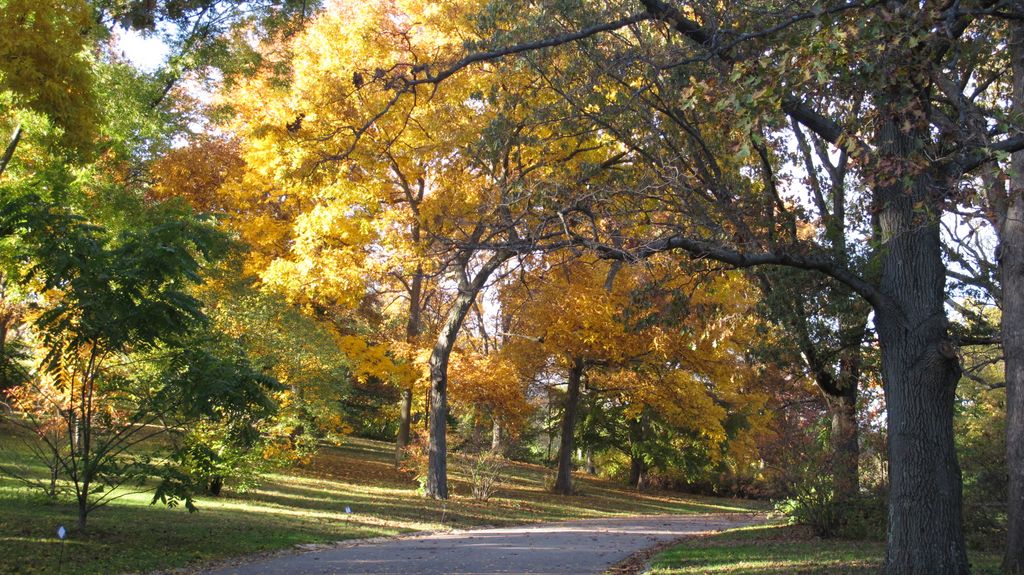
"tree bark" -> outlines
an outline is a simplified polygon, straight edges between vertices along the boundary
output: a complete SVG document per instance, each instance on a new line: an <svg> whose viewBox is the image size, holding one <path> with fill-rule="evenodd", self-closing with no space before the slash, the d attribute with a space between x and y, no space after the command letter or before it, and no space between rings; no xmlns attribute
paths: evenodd
<svg viewBox="0 0 1024 575"><path fill-rule="evenodd" d="M1002 220L999 232L1000 257L998 261L1002 295L1002 315L1001 322L1006 390L1006 439L1008 475L1008 536L1003 568L1008 575L1024 575L1024 151L1012 154L1006 215ZM1024 113L1024 23L1017 21L1011 23L1010 49L1013 75L1012 98L1012 110L1018 114Z"/></svg>
<svg viewBox="0 0 1024 575"><path fill-rule="evenodd" d="M857 496L859 492L859 437L857 407L858 388L855 386L844 389L842 396L828 396L828 403L831 414L831 435L832 467L835 499L839 501L849 500Z"/></svg>
<svg viewBox="0 0 1024 575"><path fill-rule="evenodd" d="M1006 390L1006 429L1008 480L1008 535L1004 569L1007 574L1024 575L1024 198L1021 187L1017 187L1001 240L1001 257L1000 268L1003 295L1002 328ZM1023 158L1014 164L1024 164Z"/></svg>
<svg viewBox="0 0 1024 575"><path fill-rule="evenodd" d="M427 476L425 488L425 496L436 499L448 499L446 453L447 455L446 434L448 408L447 403L447 370L451 352L463 322L477 295L490 276L511 255L504 252L496 252L487 260L470 280L463 276L459 283L459 292L450 310L433 348L429 363L431 383L430 398L429 447ZM466 274L467 261L464 260L459 273Z"/></svg>
<svg viewBox="0 0 1024 575"><path fill-rule="evenodd" d="M939 217L945 182L920 167L920 142L928 140L926 131L913 116L913 109L928 111L928 88L911 89L901 85L879 99L879 124L875 131L879 162L887 168L873 184L880 236L881 277L879 287L892 309L876 309L875 318L880 344L887 413L890 484L887 548L884 572L888 575L967 575L969 571L962 529L962 481L954 445L953 422L955 389L961 374L955 346L948 337L945 309L945 267L942 260ZM900 171L913 177L900 177ZM919 127L907 131L906 125Z"/></svg>
<svg viewBox="0 0 1024 575"><path fill-rule="evenodd" d="M431 389L427 389L425 393L425 402L423 422L424 430L428 432L430 428L431 412Z"/></svg>
<svg viewBox="0 0 1024 575"><path fill-rule="evenodd" d="M561 429L561 439L558 454L558 467L553 492L570 496L573 492L572 479L574 443L574 434L580 395L580 385L585 364L579 359L574 359L569 371L567 381L567 393L564 406Z"/></svg>
<svg viewBox="0 0 1024 575"><path fill-rule="evenodd" d="M83 533L87 530L88 504L87 497L83 495L79 495L77 499L78 516L77 525L79 533Z"/></svg>
<svg viewBox="0 0 1024 575"><path fill-rule="evenodd" d="M2 156L0 156L0 175L3 174L12 158L22 136L22 125L17 125L7 146Z"/></svg>
<svg viewBox="0 0 1024 575"><path fill-rule="evenodd" d="M643 414L629 422L630 456L630 474L628 480L630 486L640 488L647 472L647 466L641 446L644 440L646 422Z"/></svg>
<svg viewBox="0 0 1024 575"><path fill-rule="evenodd" d="M397 467L400 463L402 459L406 448L409 444L410 439L411 423L412 389L403 389L401 393L400 422L396 443L395 462Z"/></svg>
<svg viewBox="0 0 1024 575"><path fill-rule="evenodd" d="M0 314L0 392L6 390L9 385L7 374L6 342L8 331L8 323L7 319L4 315ZM3 301L0 301L1 306Z"/></svg>
<svg viewBox="0 0 1024 575"><path fill-rule="evenodd" d="M406 329L406 342L415 346L421 331L421 309L423 274L422 266L418 265L409 286L409 314ZM412 395L412 388L402 390L399 431L396 440L396 446L395 459L397 468L403 458L405 450L409 443L410 438ZM413 236L414 242L418 242L420 238L420 231L417 223L413 228ZM414 212L418 217L418 204L413 204Z"/></svg>
<svg viewBox="0 0 1024 575"><path fill-rule="evenodd" d="M491 451L496 454L502 454L503 450L503 445L502 428L500 422L497 418L492 416L492 428L491 447Z"/></svg>

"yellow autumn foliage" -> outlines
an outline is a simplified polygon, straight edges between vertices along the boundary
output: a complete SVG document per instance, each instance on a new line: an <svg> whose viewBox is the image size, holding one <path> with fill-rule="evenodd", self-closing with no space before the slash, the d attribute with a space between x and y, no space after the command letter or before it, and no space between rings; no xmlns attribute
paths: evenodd
<svg viewBox="0 0 1024 575"><path fill-rule="evenodd" d="M10 98L15 108L25 108L48 117L62 132L62 142L73 149L84 150L90 146L96 133L98 113L93 91L90 48L94 25L92 7L84 0L0 0L0 72L0 106ZM5 120L8 111L0 107L0 120Z"/></svg>

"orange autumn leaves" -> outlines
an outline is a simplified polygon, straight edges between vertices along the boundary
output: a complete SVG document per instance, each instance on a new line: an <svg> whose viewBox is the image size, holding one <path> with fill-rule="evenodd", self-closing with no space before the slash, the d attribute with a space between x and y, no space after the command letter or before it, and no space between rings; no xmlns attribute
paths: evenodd
<svg viewBox="0 0 1024 575"><path fill-rule="evenodd" d="M567 187L552 184L573 178L571 166L543 161L546 156L601 163L600 135L586 146L556 133L557 124L523 122L524 109L543 105L544 90L538 90L519 105L489 106L488 94L516 83L515 72L495 74L484 68L466 70L439 86L393 102L397 83L414 76L419 63L451 61L467 41L469 4L460 0L365 2L335 0L302 33L263 44L264 68L252 77L236 79L217 99L235 113L222 127L225 136L202 136L161 160L159 194L184 196L198 209L219 213L247 246L244 270L265 290L277 292L324 321L357 380L377 379L414 392L418 402L427 384L427 346L445 306L446 256L439 240L465 239L476 222L497 219L497 206L519 205L499 199L496 182L504 174L487 172L479 140L501 112L513 128L529 130L536 144L517 147L514 159L531 169L529 179L511 186L526 196ZM508 332L487 354L465 329L450 364L450 389L453 408L488 413L512 428L525 422L530 411L526 385L543 369L581 359L591 364L589 381L607 389L621 388L630 405L651 404L676 424L698 430L712 441L723 441L726 406L755 404L758 398L745 393L744 344L754 328L743 318L753 294L742 280L728 275L705 280L683 273L669 260L622 268L606 290L610 263L567 259L559 255L530 257L523 282L499 281L488 313L508 317ZM435 293L430 305L424 305L423 337L410 337L402 330L409 313L407 286L417 269L425 275L424 292ZM687 293L689 312L670 321L658 321L673 300L671 292Z"/></svg>
<svg viewBox="0 0 1024 575"><path fill-rule="evenodd" d="M769 419L761 413L768 396L751 386L755 373L747 355L756 335L757 322L749 316L756 294L741 275L716 272L687 274L669 259L623 267L611 275L609 262L574 259L539 268L534 277L507 287L503 294L503 309L515 310L514 337L508 340L509 351L526 371L549 369L552 363L561 371L576 362L587 364L587 383L593 390L618 397L628 416L638 416L644 407L654 409L667 423L701 437L714 457L728 440L733 458L756 455L752 437L765 431ZM741 412L747 416L748 429L729 438L724 424L730 415Z"/></svg>

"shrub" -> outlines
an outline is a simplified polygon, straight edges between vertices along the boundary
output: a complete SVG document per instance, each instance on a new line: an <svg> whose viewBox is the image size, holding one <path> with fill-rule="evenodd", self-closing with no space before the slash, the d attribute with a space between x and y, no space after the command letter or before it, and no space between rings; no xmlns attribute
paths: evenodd
<svg viewBox="0 0 1024 575"><path fill-rule="evenodd" d="M852 499L836 500L828 478L820 478L795 487L793 496L776 504L775 511L788 517L791 524L799 524L809 526L817 536L828 538L837 537L852 539L884 539L887 521L886 493L880 490L861 494Z"/></svg>
<svg viewBox="0 0 1024 575"><path fill-rule="evenodd" d="M495 494L500 486L500 477L505 468L505 460L501 457L490 452L481 452L468 462L472 495L476 500L486 501Z"/></svg>
<svg viewBox="0 0 1024 575"><path fill-rule="evenodd" d="M776 504L776 511L788 517L791 524L800 524L810 526L815 534L822 537L833 537L837 535L843 523L842 510L834 499L832 489L825 482L816 481L796 487L793 496Z"/></svg>

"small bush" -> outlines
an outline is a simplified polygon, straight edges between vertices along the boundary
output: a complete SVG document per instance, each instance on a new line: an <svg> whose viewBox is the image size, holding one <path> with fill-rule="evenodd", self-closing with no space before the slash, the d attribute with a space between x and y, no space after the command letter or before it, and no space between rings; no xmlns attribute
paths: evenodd
<svg viewBox="0 0 1024 575"><path fill-rule="evenodd" d="M486 501L495 494L500 486L500 477L505 468L505 460L501 457L490 452L481 452L468 463L472 496L478 501Z"/></svg>
<svg viewBox="0 0 1024 575"><path fill-rule="evenodd" d="M791 524L809 525L816 535L826 538L838 537L852 539L871 539L880 540L885 538L887 519L886 494L882 491L863 493L852 499L837 500L827 480L820 479L795 488L793 496L776 504L775 510L789 518Z"/></svg>
<svg viewBox="0 0 1024 575"><path fill-rule="evenodd" d="M810 526L816 535L827 538L836 536L843 524L843 516L841 508L834 499L831 488L819 482L815 482L804 486L797 487L793 496L776 504L776 511L788 517L791 524L798 524Z"/></svg>
<svg viewBox="0 0 1024 575"><path fill-rule="evenodd" d="M429 452L427 433L421 430L417 430L412 433L409 444L405 449L404 457L398 463L399 469L411 475L418 484L417 494L421 495L425 495L428 470Z"/></svg>

